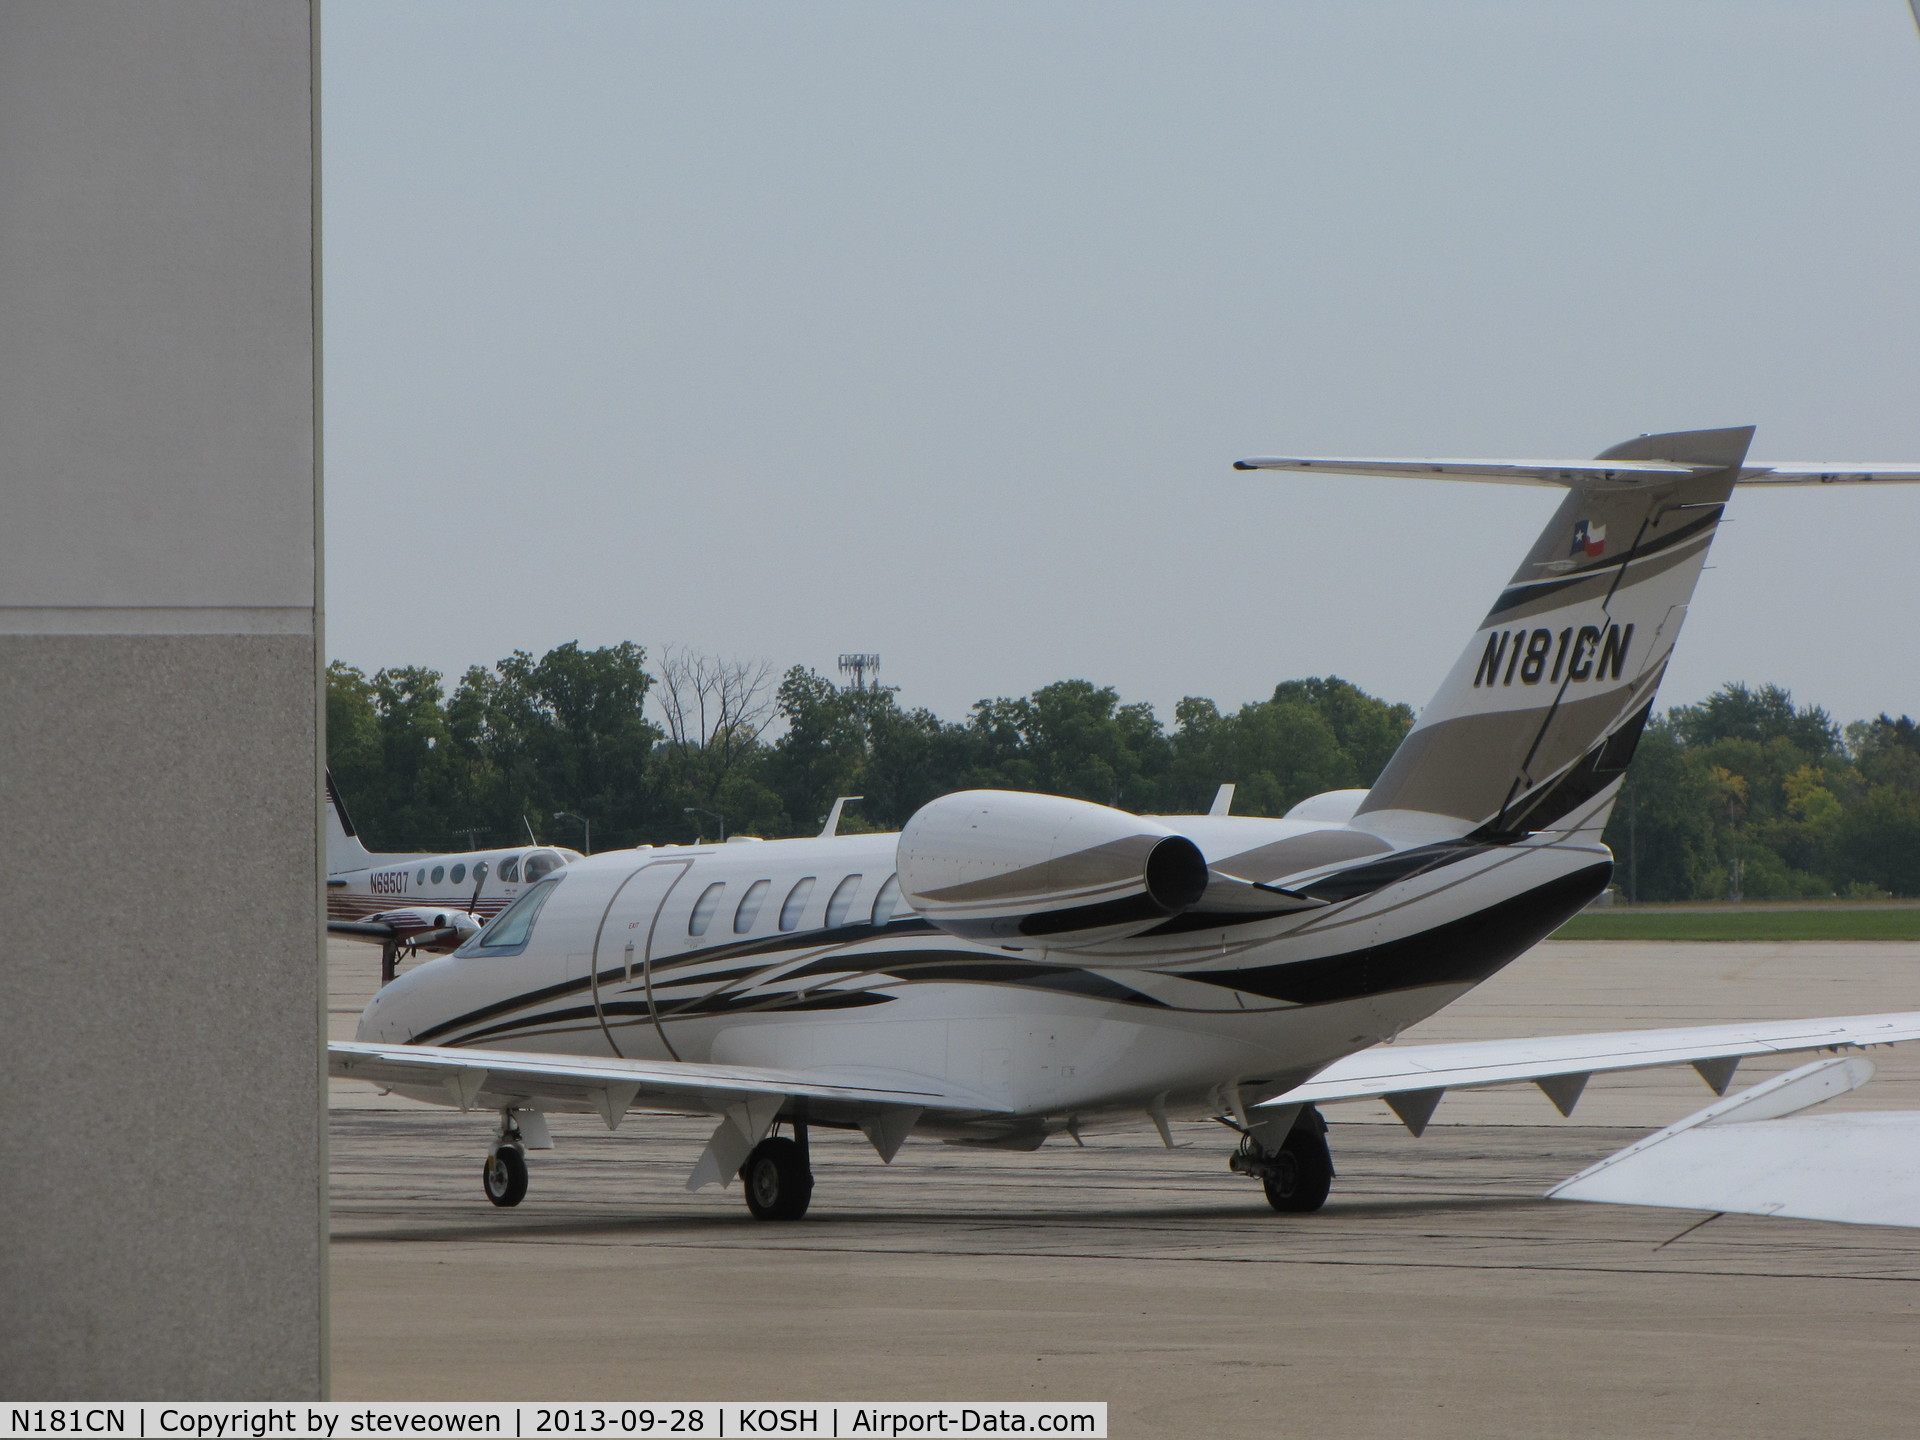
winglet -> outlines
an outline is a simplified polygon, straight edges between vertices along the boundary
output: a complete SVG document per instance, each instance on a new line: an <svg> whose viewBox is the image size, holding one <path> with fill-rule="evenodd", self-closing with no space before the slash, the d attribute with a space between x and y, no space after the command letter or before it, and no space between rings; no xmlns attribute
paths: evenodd
<svg viewBox="0 0 1920 1440"><path fill-rule="evenodd" d="M837 796L818 838L834 838L837 834L844 808L847 804L862 800L864 796Z"/></svg>

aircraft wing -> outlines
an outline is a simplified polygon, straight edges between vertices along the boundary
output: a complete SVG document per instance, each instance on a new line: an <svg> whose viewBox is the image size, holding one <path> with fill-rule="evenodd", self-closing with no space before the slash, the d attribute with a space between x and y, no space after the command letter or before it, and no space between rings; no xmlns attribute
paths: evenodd
<svg viewBox="0 0 1920 1440"><path fill-rule="evenodd" d="M477 1048L334 1042L328 1045L329 1075L413 1090L439 1091L460 1108L597 1113L612 1130L630 1109L718 1115L721 1121L687 1188L729 1180L790 1101L804 1101L809 1118L858 1126L888 1162L923 1114L930 1111L977 1116L1009 1113L1009 1106L924 1076L855 1067L791 1070L765 1067L586 1057Z"/></svg>
<svg viewBox="0 0 1920 1440"><path fill-rule="evenodd" d="M1549 1198L1920 1227L1920 1112L1846 1112L1807 1116L1795 1113L1861 1086L1873 1073L1872 1062L1858 1056L1817 1061L1714 1104L1604 1159L1546 1192Z"/></svg>
<svg viewBox="0 0 1920 1440"><path fill-rule="evenodd" d="M396 938L399 932L391 925L386 922L334 920L330 919L326 923L327 933L366 939L386 940Z"/></svg>
<svg viewBox="0 0 1920 1440"><path fill-rule="evenodd" d="M1253 1109L1383 1098L1414 1134L1421 1134L1446 1090L1532 1082L1568 1116L1591 1074L1691 1063L1716 1092L1724 1094L1740 1059L1752 1056L1859 1047L1920 1039L1920 1011L1868 1015L1426 1045L1387 1045L1360 1052L1333 1064L1306 1083Z"/></svg>

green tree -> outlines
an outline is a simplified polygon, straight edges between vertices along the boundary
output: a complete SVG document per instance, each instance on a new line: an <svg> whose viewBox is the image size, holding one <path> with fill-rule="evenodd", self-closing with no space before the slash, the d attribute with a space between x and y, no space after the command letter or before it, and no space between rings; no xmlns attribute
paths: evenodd
<svg viewBox="0 0 1920 1440"><path fill-rule="evenodd" d="M530 820L548 834L556 810L581 815L591 823L599 846L640 843L649 830L653 756L662 732L646 718L645 709L653 678L645 668L645 650L630 642L588 651L569 641L535 660L529 652L515 651L490 669L469 669L449 707L450 726L468 763L476 820L500 843L514 843Z"/></svg>
<svg viewBox="0 0 1920 1440"><path fill-rule="evenodd" d="M660 837L685 840L714 835L715 825L700 811L720 815L733 833L768 835L787 834L791 826L779 796L763 774L768 754L761 738L776 713L770 687L771 667L764 663L733 661L684 649L668 651L656 695L666 728L658 759L656 825L664 827Z"/></svg>
<svg viewBox="0 0 1920 1440"><path fill-rule="evenodd" d="M1121 704L1116 691L1082 680L1068 680L1041 687L1025 698L978 701L968 723L979 746L975 778L969 783L1068 796L1131 810L1153 809L1171 758L1168 740L1148 703Z"/></svg>
<svg viewBox="0 0 1920 1440"><path fill-rule="evenodd" d="M788 728L769 754L765 773L800 831L824 818L835 796L859 794L862 803L842 817L845 831L899 828L921 803L968 784L975 747L965 727L945 724L927 710L902 711L891 687L843 689L808 668L794 666L781 681L777 704Z"/></svg>
<svg viewBox="0 0 1920 1440"><path fill-rule="evenodd" d="M1123 702L1115 689L1073 679L976 704L963 722L901 707L892 688L843 689L801 666L770 687L769 668L670 651L657 680L633 643L590 650L569 642L536 659L525 651L467 671L449 699L438 671L416 666L366 673L336 661L327 672L328 761L356 819L375 848L433 848L519 841L530 822L546 838L576 839L551 813L565 810L590 819L597 847L691 839L714 828L687 807L721 813L734 833L811 834L837 794L866 797L842 821L844 829L897 829L926 801L961 788L998 787L1061 794L1152 814L1204 810L1221 782L1236 784L1235 813L1276 816L1315 792L1370 786L1412 725L1413 713L1330 676L1281 682L1270 697L1227 713L1201 696L1180 701L1170 736L1147 704ZM1757 900L1856 891L1920 895L1920 725L1884 714L1840 730L1819 706L1798 706L1785 688L1731 684L1648 725L1605 836L1639 899L1721 898L1734 888ZM773 745L763 737L776 712L787 728Z"/></svg>
<svg viewBox="0 0 1920 1440"><path fill-rule="evenodd" d="M1371 786L1412 725L1411 707L1384 702L1334 676L1279 683L1269 700L1251 703L1223 717L1211 700L1188 696L1176 708L1169 807L1185 813L1206 808L1220 783L1235 783L1234 812L1242 815L1280 816L1302 799L1324 791Z"/></svg>
<svg viewBox="0 0 1920 1440"><path fill-rule="evenodd" d="M1851 879L1902 897L1920 896L1920 796L1888 785L1871 786L1863 797L1843 815L1838 826L1837 849Z"/></svg>
<svg viewBox="0 0 1920 1440"><path fill-rule="evenodd" d="M376 833L395 848L445 848L455 840L452 827L458 814L462 776L450 746L441 673L423 666L383 668L372 677L382 780L375 808L382 822Z"/></svg>
<svg viewBox="0 0 1920 1440"><path fill-rule="evenodd" d="M342 794L366 798L369 805L384 804L384 761L375 688L362 671L337 660L329 665L326 677L326 713L328 766ZM366 825L372 816L349 811L356 814L356 825ZM384 822L384 807L379 818Z"/></svg>
<svg viewBox="0 0 1920 1440"><path fill-rule="evenodd" d="M1329 676L1283 682L1275 688L1272 703L1305 703L1326 720L1351 767L1351 786L1371 786L1411 729L1415 718L1411 705L1382 701L1339 677Z"/></svg>
<svg viewBox="0 0 1920 1440"><path fill-rule="evenodd" d="M1719 851L1716 812L1727 804L1726 789L1703 758L1690 753L1681 732L1667 719L1656 719L1645 728L1604 837L1622 868L1619 878L1636 900L1681 900L1709 893L1725 874Z"/></svg>
<svg viewBox="0 0 1920 1440"><path fill-rule="evenodd" d="M1857 722L1847 728L1848 748L1862 779L1866 785L1887 787L1902 793L1920 795L1920 728L1913 719L1904 715L1895 720L1884 713L1873 720Z"/></svg>
<svg viewBox="0 0 1920 1440"><path fill-rule="evenodd" d="M1840 748L1841 733L1826 711L1816 706L1795 707L1790 691L1768 683L1755 691L1739 681L1726 684L1699 705L1672 707L1667 716L1689 746L1702 746L1725 740L1744 740L1762 744L1781 738L1811 760L1818 760Z"/></svg>

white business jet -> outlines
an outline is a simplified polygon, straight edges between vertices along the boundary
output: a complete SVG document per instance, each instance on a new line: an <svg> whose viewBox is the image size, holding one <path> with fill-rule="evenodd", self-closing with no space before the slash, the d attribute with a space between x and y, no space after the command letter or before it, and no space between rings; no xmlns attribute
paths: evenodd
<svg viewBox="0 0 1920 1440"><path fill-rule="evenodd" d="M451 853L371 852L361 842L329 773L325 778L323 799L327 809L327 932L382 945L382 982L392 982L401 954L448 953L462 945L525 890L568 863L583 858L578 851L543 845Z"/></svg>
<svg viewBox="0 0 1920 1440"><path fill-rule="evenodd" d="M901 833L643 849L579 859L542 879L451 956L422 964L374 996L352 1042L331 1045L331 1069L419 1099L498 1112L483 1185L495 1205L518 1204L527 1189L526 1150L549 1146L548 1112L594 1113L615 1128L630 1110L709 1113L719 1122L687 1186L742 1179L753 1216L793 1220L809 1208L811 1127L858 1128L886 1161L913 1135L965 1146L1027 1149L1098 1128L1152 1124L1170 1145L1170 1119L1214 1118L1239 1134L1231 1169L1259 1180L1277 1211L1319 1209L1335 1174L1318 1105L1381 1096L1417 1135L1446 1089L1531 1082L1568 1114L1592 1073L1689 1063L1721 1094L1742 1056L1874 1045L1920 1037L1920 1012L1443 1045L1380 1047L1520 956L1604 890L1613 868L1600 836L1671 654L1710 544L1735 486L1920 480L1920 467L1749 466L1750 427L1641 437L1589 461L1243 460L1238 468L1435 477L1563 487L1566 496L1374 787L1311 797L1281 819L1136 815L1068 798L993 790L952 793L919 809Z"/></svg>

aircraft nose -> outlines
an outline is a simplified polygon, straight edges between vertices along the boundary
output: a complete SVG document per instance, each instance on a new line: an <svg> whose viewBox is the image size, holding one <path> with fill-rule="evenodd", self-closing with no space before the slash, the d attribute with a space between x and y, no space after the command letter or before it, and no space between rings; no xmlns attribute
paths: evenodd
<svg viewBox="0 0 1920 1440"><path fill-rule="evenodd" d="M396 999L390 986L376 993L361 1014L356 1029L356 1041L367 1043L386 1043L403 1042L407 1037L402 1026L398 1023Z"/></svg>

